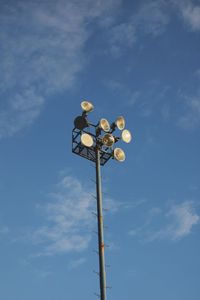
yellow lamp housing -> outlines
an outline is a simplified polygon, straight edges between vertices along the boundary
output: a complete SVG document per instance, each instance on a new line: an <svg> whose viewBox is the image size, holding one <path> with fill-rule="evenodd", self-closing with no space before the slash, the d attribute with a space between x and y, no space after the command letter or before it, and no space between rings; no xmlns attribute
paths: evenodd
<svg viewBox="0 0 200 300"><path fill-rule="evenodd" d="M109 134L105 134L102 139L103 144L108 147L113 147L111 146L115 143L115 139L113 135L108 133Z"/></svg>
<svg viewBox="0 0 200 300"><path fill-rule="evenodd" d="M126 157L124 151L120 148L115 148L113 152L113 155L116 160L120 162L123 162L124 161Z"/></svg>
<svg viewBox="0 0 200 300"><path fill-rule="evenodd" d="M108 132L110 131L110 126L109 122L105 119L104 118L100 120L99 125L99 126L103 131Z"/></svg>
<svg viewBox="0 0 200 300"><path fill-rule="evenodd" d="M83 133L81 136L81 142L84 146L89 147L93 146L94 142L92 136L86 133Z"/></svg>
<svg viewBox="0 0 200 300"><path fill-rule="evenodd" d="M123 116L119 116L116 120L115 123L115 125L119 130L123 130L125 127L125 120Z"/></svg>
<svg viewBox="0 0 200 300"><path fill-rule="evenodd" d="M125 129L122 131L121 139L126 143L130 143L130 142L132 138L132 136L129 130Z"/></svg>
<svg viewBox="0 0 200 300"><path fill-rule="evenodd" d="M94 107L92 103L87 101L82 101L81 104L81 108L82 108L84 112L89 112L93 111Z"/></svg>

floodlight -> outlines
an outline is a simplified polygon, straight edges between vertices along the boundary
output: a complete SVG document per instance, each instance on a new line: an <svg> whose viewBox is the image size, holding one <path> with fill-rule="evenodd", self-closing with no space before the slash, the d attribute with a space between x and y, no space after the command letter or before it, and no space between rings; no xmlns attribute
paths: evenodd
<svg viewBox="0 0 200 300"><path fill-rule="evenodd" d="M89 147L91 147L92 146L94 142L92 136L86 133L83 133L81 136L81 142L84 146Z"/></svg>
<svg viewBox="0 0 200 300"><path fill-rule="evenodd" d="M87 101L82 101L81 104L81 108L84 110L82 111L89 112L93 111L94 107L92 103Z"/></svg>
<svg viewBox="0 0 200 300"><path fill-rule="evenodd" d="M115 139L113 135L108 133L109 134L105 134L102 139L102 141L105 146L110 147L115 143Z"/></svg>
<svg viewBox="0 0 200 300"><path fill-rule="evenodd" d="M114 158L118 161L123 162L124 161L126 157L124 151L120 148L115 148L113 152Z"/></svg>
<svg viewBox="0 0 200 300"><path fill-rule="evenodd" d="M122 133L121 137L124 142L129 143L130 143L130 142L132 138L131 134L129 130L126 129L122 131Z"/></svg>
<svg viewBox="0 0 200 300"><path fill-rule="evenodd" d="M125 127L125 120L123 116L120 116L116 119L115 123L116 127L120 130L123 130Z"/></svg>
<svg viewBox="0 0 200 300"><path fill-rule="evenodd" d="M132 139L130 131L126 129L124 116L119 116L110 124L106 118L99 118L97 122L94 123L88 120L88 115L94 108L93 104L86 100L81 102L81 106L82 110L79 116L76 117L74 121L74 127L72 131L72 152L77 155L86 159L94 163L95 172L96 178L95 182L96 188L96 196L94 196L97 207L96 212L98 227L97 233L99 249L98 254L99 258L100 282L100 292L99 299L106 300L106 276L105 268L106 270L104 248L104 225L102 196L101 179L102 181L101 170L101 166L104 166L111 158L119 162L124 162L126 158L126 154L121 148L117 148L116 144L120 139L127 143L129 143ZM115 135L114 131L118 128L121 132Z"/></svg>
<svg viewBox="0 0 200 300"><path fill-rule="evenodd" d="M75 118L74 123L75 128L80 129L78 130L82 130L87 127L88 127L88 123L86 118L83 116L79 116Z"/></svg>
<svg viewBox="0 0 200 300"><path fill-rule="evenodd" d="M99 123L100 128L104 130L105 132L109 132L110 130L110 126L109 122L105 119L101 119Z"/></svg>

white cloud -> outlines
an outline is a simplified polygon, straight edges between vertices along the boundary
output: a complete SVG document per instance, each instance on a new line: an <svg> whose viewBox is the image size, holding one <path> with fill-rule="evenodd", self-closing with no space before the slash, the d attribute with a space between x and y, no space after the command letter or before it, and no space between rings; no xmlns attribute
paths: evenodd
<svg viewBox="0 0 200 300"><path fill-rule="evenodd" d="M37 3L29 1L21 1L10 4L1 4L0 21L0 57L1 61L0 84L1 104L0 102L0 138L11 136L31 124L39 115L47 99L55 92L70 88L74 85L77 76L82 69L85 63L84 47L90 35L93 33L94 27L88 26L90 23L107 17L112 10L119 5L119 1L108 0L94 1L90 0L66 1L63 0Z"/></svg>
<svg viewBox="0 0 200 300"><path fill-rule="evenodd" d="M7 137L11 136L26 126L31 125L33 121L37 118L40 113L45 101L43 97L35 92L33 88L29 88L24 90L20 93L16 93L13 98L8 100L7 107L0 112L0 138Z"/></svg>
<svg viewBox="0 0 200 300"><path fill-rule="evenodd" d="M136 39L135 26L130 22L126 22L128 23L123 23L115 26L111 29L110 34L111 37L109 41L110 43L110 50L113 56L117 58L121 55L122 49L123 48L129 47L133 46L133 45L137 38Z"/></svg>
<svg viewBox="0 0 200 300"><path fill-rule="evenodd" d="M184 129L192 129L197 127L200 123L200 95L195 95L197 96L186 96L182 97L184 101L185 111L179 118L178 121L178 125Z"/></svg>
<svg viewBox="0 0 200 300"><path fill-rule="evenodd" d="M46 224L34 232L33 241L44 245L44 250L42 254L51 255L72 251L81 251L86 249L91 239L91 233L94 222L94 217L92 216L92 212L95 208L95 203L90 191L89 191L76 179L66 175L61 182L57 186L57 191L49 195L54 199L44 207L44 211L46 220Z"/></svg>
<svg viewBox="0 0 200 300"><path fill-rule="evenodd" d="M109 32L110 38L109 36L110 51L113 56L117 59L122 54L124 50L133 46L135 42L139 40L140 35L146 35L157 36L163 33L166 27L169 22L169 14L167 11L167 6L165 1L159 0L147 2L141 4L137 12L133 12L131 16L128 21L117 24L112 27Z"/></svg>
<svg viewBox="0 0 200 300"><path fill-rule="evenodd" d="M96 212L96 202L92 194L95 192L87 189L80 181L73 177L69 176L65 176L59 184L57 184L57 191L48 195L53 199L51 202L47 203L45 207L38 207L43 210L45 219L45 224L32 233L32 241L37 245L42 245L42 249L43 249L39 255L53 255L73 251L81 252L87 248L92 237L92 230L96 225L96 221L92 212ZM109 208L111 212L115 212L117 209L117 204L111 199L105 199L104 206Z"/></svg>
<svg viewBox="0 0 200 300"><path fill-rule="evenodd" d="M189 25L190 29L194 31L199 30L200 30L200 5L198 5L194 4L194 1L190 0L185 0L179 1L175 0L174 2L179 9L180 11L181 16L186 24Z"/></svg>
<svg viewBox="0 0 200 300"><path fill-rule="evenodd" d="M164 33L170 21L171 17L176 14L180 16L182 21L186 23L192 31L200 30L200 5L195 4L193 0L172 0L168 1L162 0L152 0L150 1L144 1L139 4L139 8L134 10L130 15L129 19L117 24L109 24L113 27L109 31L109 37L110 51L112 55L116 58L120 57L126 49L131 48L136 42L140 41L140 37L148 36L157 37Z"/></svg>
<svg viewBox="0 0 200 300"><path fill-rule="evenodd" d="M166 27L169 22L169 14L167 10L167 6L165 1L160 0L156 0L156 1L147 2L141 6L141 8L136 16L133 17L133 21L136 25L138 27L138 31L140 28L144 33L154 35L152 36L157 36L163 33Z"/></svg>
<svg viewBox="0 0 200 300"><path fill-rule="evenodd" d="M166 215L167 225L163 228L159 230L154 232L149 236L149 240L152 241L158 239L162 239L179 240L184 237L190 234L193 227L195 225L198 223L200 218L195 211L195 209L193 205L193 202L189 201L191 202L184 202L181 204L172 206L172 207Z"/></svg>
<svg viewBox="0 0 200 300"><path fill-rule="evenodd" d="M144 240L148 242L161 239L174 240L179 240L191 234L192 230L195 225L199 223L200 217L197 213L195 208L195 204L191 201L186 201L176 205L174 205L165 213L159 209L154 210L152 216L152 209L150 212L147 219L146 223L139 227L133 229L129 231L129 234L133 236L141 236ZM160 220L160 226L157 222L155 227L152 221L157 221L159 216Z"/></svg>
<svg viewBox="0 0 200 300"><path fill-rule="evenodd" d="M72 260L69 265L69 268L72 269L73 269L77 268L86 262L86 258L84 257L82 257L76 260Z"/></svg>
<svg viewBox="0 0 200 300"><path fill-rule="evenodd" d="M200 218L195 211L194 207L193 202L189 201L191 202L185 202L181 204L173 206L167 215L168 219L172 220L173 224L168 227L167 232L171 238L175 240L181 238L190 234L193 227L195 225L198 223Z"/></svg>

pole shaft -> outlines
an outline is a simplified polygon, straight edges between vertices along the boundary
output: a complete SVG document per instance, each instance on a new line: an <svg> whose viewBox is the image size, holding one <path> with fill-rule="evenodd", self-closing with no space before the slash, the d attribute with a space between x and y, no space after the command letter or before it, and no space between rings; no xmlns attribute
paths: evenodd
<svg viewBox="0 0 200 300"><path fill-rule="evenodd" d="M100 281L100 299L102 300L106 300L106 281L105 262L104 250L105 246L104 243L103 226L103 222L102 203L102 199L101 180L100 159L100 151L97 145L96 147L96 182L97 202L97 209L98 229L98 236L99 256L99 275Z"/></svg>

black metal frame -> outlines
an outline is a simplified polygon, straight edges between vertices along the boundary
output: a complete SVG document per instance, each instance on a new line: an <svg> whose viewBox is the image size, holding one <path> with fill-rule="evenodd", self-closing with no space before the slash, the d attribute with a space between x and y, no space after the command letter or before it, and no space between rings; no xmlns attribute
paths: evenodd
<svg viewBox="0 0 200 300"><path fill-rule="evenodd" d="M93 162L96 162L96 155L95 150L97 145L101 145L101 141L98 136L97 134L93 134L87 130L80 130L76 128L74 128L72 132L72 152L76 154ZM102 166L106 164L107 163L109 159L113 157L113 152L112 148L109 148L102 145L103 146L99 147L100 153L100 163ZM93 136L94 144L92 147L88 147L84 146L81 142L81 134L83 133L87 133Z"/></svg>

